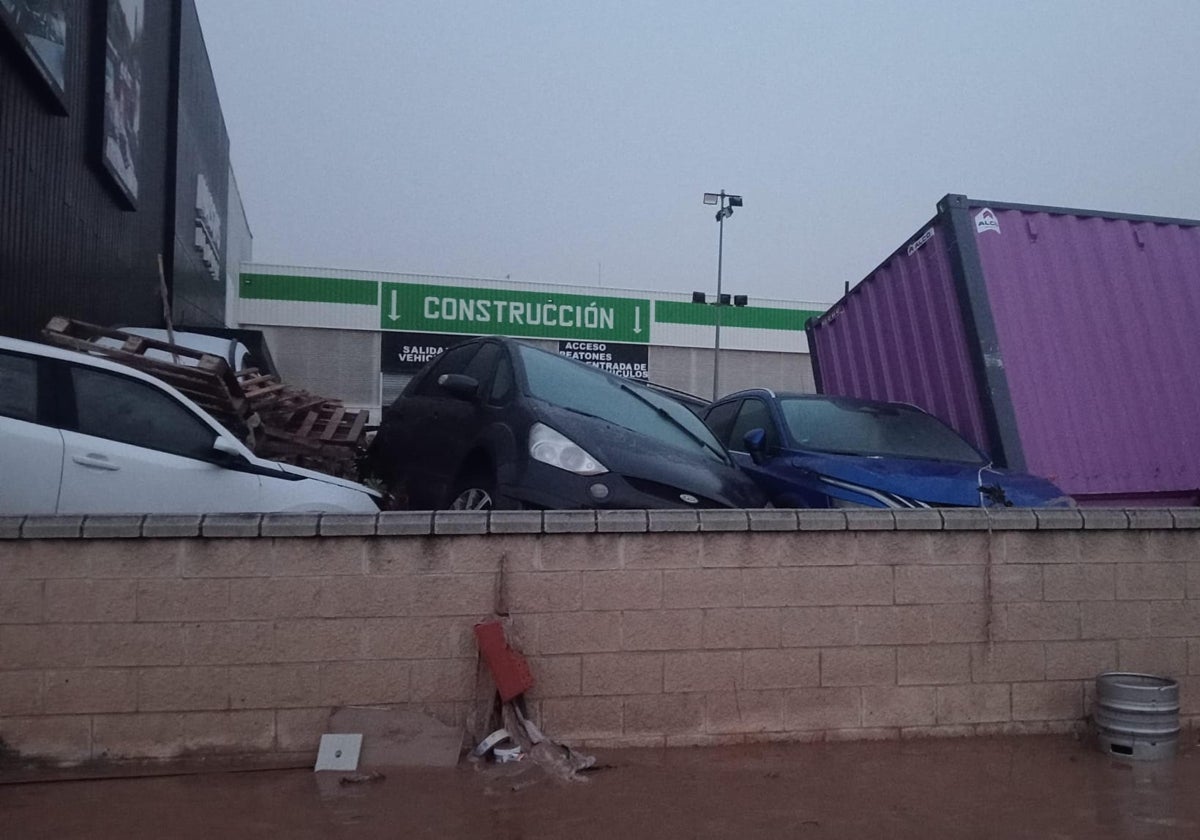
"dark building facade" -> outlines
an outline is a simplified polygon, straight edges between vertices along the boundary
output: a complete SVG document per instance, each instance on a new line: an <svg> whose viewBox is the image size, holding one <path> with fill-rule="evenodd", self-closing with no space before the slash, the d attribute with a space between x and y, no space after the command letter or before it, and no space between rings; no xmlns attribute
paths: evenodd
<svg viewBox="0 0 1200 840"><path fill-rule="evenodd" d="M55 314L102 324L160 325L164 322L159 263L176 327L224 324L230 186L229 141L193 0L0 0L0 334L30 338Z"/></svg>
<svg viewBox="0 0 1200 840"><path fill-rule="evenodd" d="M226 286L224 281L229 235L229 140L197 14L192 0L185 0L181 7L175 184L176 188L173 244L174 316L179 325L204 325L224 322Z"/></svg>

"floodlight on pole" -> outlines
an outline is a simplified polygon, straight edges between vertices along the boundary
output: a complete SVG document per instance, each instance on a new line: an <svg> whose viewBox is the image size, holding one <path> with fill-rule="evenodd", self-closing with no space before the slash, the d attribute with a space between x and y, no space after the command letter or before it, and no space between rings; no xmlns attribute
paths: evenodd
<svg viewBox="0 0 1200 840"><path fill-rule="evenodd" d="M704 201L705 205L719 205L720 209L716 212L716 219L719 224L719 239L714 344L714 366L712 396L713 400L717 399L719 394L720 349L721 305L727 305L728 296L722 297L723 229L724 220L733 214L733 208L743 206L743 198L739 195L729 195L723 190L718 193L704 193Z"/></svg>

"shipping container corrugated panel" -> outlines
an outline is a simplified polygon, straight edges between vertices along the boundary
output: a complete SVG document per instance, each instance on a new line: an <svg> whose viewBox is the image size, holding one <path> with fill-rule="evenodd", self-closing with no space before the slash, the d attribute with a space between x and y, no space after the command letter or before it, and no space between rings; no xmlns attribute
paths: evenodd
<svg viewBox="0 0 1200 840"><path fill-rule="evenodd" d="M1200 500L1200 429L1194 419L1200 414L1200 333L1193 326L1200 321L1200 222L981 201L951 195L940 201L936 219L809 328L821 391L911 401L942 417L1003 463L1049 477L1082 502L1193 504ZM899 314L916 334L936 333L940 340L926 343L883 341ZM951 313L929 293L934 274L944 294L949 282L958 311ZM955 378L929 376L928 371L941 363ZM965 360L967 372L950 366L950 359ZM973 400L956 391L959 386L975 389ZM925 264L939 264L939 271L919 270ZM952 402L963 401L967 418Z"/></svg>
<svg viewBox="0 0 1200 840"><path fill-rule="evenodd" d="M1053 478L1072 494L1152 494L1194 490L1200 486L1200 376L1200 226L1017 209L992 208L998 228L977 234L979 255L1027 468Z"/></svg>
<svg viewBox="0 0 1200 840"><path fill-rule="evenodd" d="M817 363L818 386L823 393L904 402L920 406L946 421L982 450L992 449L979 396L979 387L967 351L966 329L956 295L953 273L946 247L948 233L936 219L904 245L820 319L818 328L810 331L810 346Z"/></svg>

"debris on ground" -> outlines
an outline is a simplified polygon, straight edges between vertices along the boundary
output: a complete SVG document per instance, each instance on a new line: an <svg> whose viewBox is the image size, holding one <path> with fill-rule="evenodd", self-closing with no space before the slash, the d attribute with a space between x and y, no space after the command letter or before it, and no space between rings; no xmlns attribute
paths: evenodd
<svg viewBox="0 0 1200 840"><path fill-rule="evenodd" d="M461 728L445 724L421 712L384 707L349 706L336 709L330 716L328 727L330 732L354 732L364 734L358 766L366 771L389 767L452 767L458 765L463 743L463 733Z"/></svg>
<svg viewBox="0 0 1200 840"><path fill-rule="evenodd" d="M502 727L483 739L471 753L471 760L480 762L490 753L495 764L520 763L519 771L505 776L511 790L518 791L535 784L545 777L563 781L588 781L580 772L593 768L596 762L593 756L578 753L546 736L525 712L524 695L533 685L533 678L525 658L508 644L502 621L487 621L475 625L475 632L481 655L495 683Z"/></svg>
<svg viewBox="0 0 1200 840"><path fill-rule="evenodd" d="M595 756L574 752L569 746L559 744L548 738L530 721L526 719L515 703L504 703L503 708L503 717L513 739L529 757L534 765L542 770L545 775L563 781L589 781L579 772L592 768L596 762Z"/></svg>
<svg viewBox="0 0 1200 840"><path fill-rule="evenodd" d="M478 760L485 759L490 753L495 763L500 764L510 763L524 759L527 755L510 737L507 729L502 728L494 731L480 742L471 753L471 760Z"/></svg>
<svg viewBox="0 0 1200 840"><path fill-rule="evenodd" d="M314 768L315 772L357 770L360 757L363 738L362 733L334 732L322 735Z"/></svg>

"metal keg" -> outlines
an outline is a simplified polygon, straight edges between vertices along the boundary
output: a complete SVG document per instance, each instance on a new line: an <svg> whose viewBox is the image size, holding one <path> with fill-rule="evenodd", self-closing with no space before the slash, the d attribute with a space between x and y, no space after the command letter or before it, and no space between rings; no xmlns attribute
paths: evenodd
<svg viewBox="0 0 1200 840"><path fill-rule="evenodd" d="M1178 682L1170 678L1136 673L1108 672L1096 677L1096 696L1093 720L1096 735L1101 749L1113 756L1134 760L1155 760L1173 757L1177 750L1180 730Z"/></svg>

